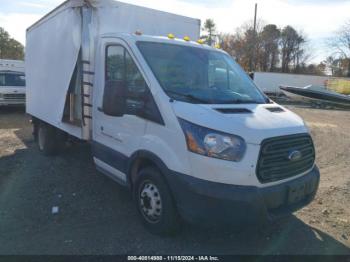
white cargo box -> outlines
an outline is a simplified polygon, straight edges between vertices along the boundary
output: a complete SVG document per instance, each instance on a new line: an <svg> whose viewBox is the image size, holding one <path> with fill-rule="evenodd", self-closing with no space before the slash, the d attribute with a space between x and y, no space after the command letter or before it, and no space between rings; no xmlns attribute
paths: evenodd
<svg viewBox="0 0 350 262"><path fill-rule="evenodd" d="M92 119L88 109L83 106L92 102L87 98L91 89L87 90L83 86L80 93L78 86L87 81L93 84L93 73L94 69L93 58L95 54L94 47L99 36L104 34L121 33L134 33L138 30L146 35L165 36L170 33L180 37L188 36L192 39L198 39L200 31L200 20L109 0L70 0L65 2L36 23L27 30L26 56L27 112L31 115L55 126L79 138L89 139L89 135L84 134L81 127L88 126L88 122ZM67 103L67 94L71 85L76 85L76 99L85 99L80 103L84 108L74 110L76 114L82 114L82 123L74 125L63 120L65 107ZM79 58L84 64L83 72L91 73L91 76L72 83L72 78L76 70Z"/></svg>

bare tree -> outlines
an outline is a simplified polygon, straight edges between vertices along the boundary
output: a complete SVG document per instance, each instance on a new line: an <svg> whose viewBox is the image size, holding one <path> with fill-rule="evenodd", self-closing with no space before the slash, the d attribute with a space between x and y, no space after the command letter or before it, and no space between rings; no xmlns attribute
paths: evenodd
<svg viewBox="0 0 350 262"><path fill-rule="evenodd" d="M350 20L344 24L335 34L332 38L328 40L328 46L332 47L333 52L332 56L336 57L336 58L342 60L340 61L339 61L342 65L346 67L344 71L344 74L349 77L350 77Z"/></svg>
<svg viewBox="0 0 350 262"><path fill-rule="evenodd" d="M266 22L258 20L256 24L256 29L254 32L254 26L253 19L243 24L241 27L237 28L235 36L236 40L240 42L235 45L241 48L241 50L236 50L236 53L241 53L240 60L242 66L247 70L253 70L251 69L258 70L259 68L259 61L262 45L261 46L260 35Z"/></svg>
<svg viewBox="0 0 350 262"><path fill-rule="evenodd" d="M23 45L14 39L10 37L10 36L7 31L0 27L0 59L23 59L24 55L24 49Z"/></svg>
<svg viewBox="0 0 350 262"><path fill-rule="evenodd" d="M219 34L219 39L221 48L231 55L242 67L248 70L248 65L246 62L246 58L245 41L243 36L238 32L234 33L236 34Z"/></svg>

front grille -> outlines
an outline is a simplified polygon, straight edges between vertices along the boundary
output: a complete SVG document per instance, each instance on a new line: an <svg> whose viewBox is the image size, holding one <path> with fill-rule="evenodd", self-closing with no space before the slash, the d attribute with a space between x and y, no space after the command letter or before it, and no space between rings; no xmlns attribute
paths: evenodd
<svg viewBox="0 0 350 262"><path fill-rule="evenodd" d="M307 134L294 135L277 137L267 139L262 142L259 159L257 167L257 176L260 182L263 183L271 182L295 176L300 174L312 168L315 160L315 152L312 138ZM299 159L290 160L291 154L300 151Z"/></svg>
<svg viewBox="0 0 350 262"><path fill-rule="evenodd" d="M25 94L5 94L4 93L3 98L6 100L25 100Z"/></svg>

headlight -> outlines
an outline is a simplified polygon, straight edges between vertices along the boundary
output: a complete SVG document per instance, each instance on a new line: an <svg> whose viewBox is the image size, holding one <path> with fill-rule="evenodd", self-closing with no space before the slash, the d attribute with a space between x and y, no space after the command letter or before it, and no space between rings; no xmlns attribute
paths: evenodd
<svg viewBox="0 0 350 262"><path fill-rule="evenodd" d="M232 161L238 162L243 158L246 148L246 144L244 140L240 137L235 135L228 134L218 131L196 125L185 120L179 118L180 124L184 132L186 139L188 150L195 153L211 157Z"/></svg>

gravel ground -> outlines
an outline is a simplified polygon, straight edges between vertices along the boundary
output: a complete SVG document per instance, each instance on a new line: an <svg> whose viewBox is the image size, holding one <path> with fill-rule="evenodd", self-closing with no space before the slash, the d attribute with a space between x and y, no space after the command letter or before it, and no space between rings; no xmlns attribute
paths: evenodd
<svg viewBox="0 0 350 262"><path fill-rule="evenodd" d="M321 171L321 179L320 188L315 200L307 207L299 211L292 216L260 230L244 229L237 231L231 231L214 229L208 230L186 225L176 237L168 238L151 235L141 225L128 192L110 179L95 171L88 145L84 144L68 148L64 155L50 158L40 154L32 138L29 119L21 109L9 108L0 108L0 254L204 254L350 254L350 172L350 111L325 110L288 106L304 118L311 130L317 150L317 162ZM52 207L58 207L58 213L52 214Z"/></svg>

